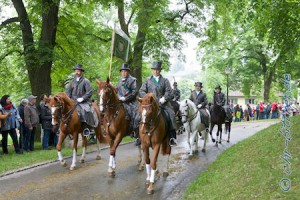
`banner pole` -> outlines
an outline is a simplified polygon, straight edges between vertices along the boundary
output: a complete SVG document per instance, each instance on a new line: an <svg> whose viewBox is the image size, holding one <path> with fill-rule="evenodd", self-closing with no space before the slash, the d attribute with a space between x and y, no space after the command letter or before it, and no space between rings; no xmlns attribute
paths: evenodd
<svg viewBox="0 0 300 200"><path fill-rule="evenodd" d="M113 30L112 34L112 38L111 51L110 66L109 75L109 79L111 79L112 64L113 55L114 49L115 34L115 24Z"/></svg>

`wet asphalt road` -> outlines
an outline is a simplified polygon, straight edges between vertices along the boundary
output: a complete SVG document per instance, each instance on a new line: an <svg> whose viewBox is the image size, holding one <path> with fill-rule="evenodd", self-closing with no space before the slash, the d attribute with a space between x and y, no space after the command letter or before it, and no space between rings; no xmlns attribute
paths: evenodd
<svg viewBox="0 0 300 200"><path fill-rule="evenodd" d="M106 199L115 200L129 199L133 200L144 199L180 199L187 185L197 177L209 164L213 162L220 153L227 148L278 121L264 121L266 122L246 123L236 123L232 125L231 139L230 143L226 143L227 135L223 134L223 143L216 148L212 142L210 136L207 144L206 153L202 153L203 140L199 140L199 153L193 157L188 158L187 136L184 134L178 136L178 146L172 148L172 153L170 159L170 175L165 178L161 176L156 181L154 195L147 195L145 182L146 176L145 170L140 173L137 169L137 161L138 149L131 143L122 145L118 148L116 160L117 164L116 177L114 178L109 177L107 173L108 166L109 152L107 149L102 150L102 160L95 161L96 153L87 153L86 162L82 164L77 162L77 169L71 172L68 168L72 160L68 159L68 167L63 167L57 162L55 162L38 167L33 168L6 176L0 178L0 199L41 200L59 200ZM87 151L93 151L95 147L89 147ZM162 170L158 162L158 170Z"/></svg>

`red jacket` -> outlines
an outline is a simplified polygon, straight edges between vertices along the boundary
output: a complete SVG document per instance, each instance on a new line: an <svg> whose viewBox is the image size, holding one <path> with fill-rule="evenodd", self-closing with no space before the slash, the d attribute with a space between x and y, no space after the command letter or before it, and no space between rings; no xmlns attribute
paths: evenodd
<svg viewBox="0 0 300 200"><path fill-rule="evenodd" d="M277 109L277 103L275 102L272 103L272 109L271 107L272 111L278 110Z"/></svg>
<svg viewBox="0 0 300 200"><path fill-rule="evenodd" d="M259 108L260 108L260 112L263 112L264 110L264 104L262 103L260 103Z"/></svg>

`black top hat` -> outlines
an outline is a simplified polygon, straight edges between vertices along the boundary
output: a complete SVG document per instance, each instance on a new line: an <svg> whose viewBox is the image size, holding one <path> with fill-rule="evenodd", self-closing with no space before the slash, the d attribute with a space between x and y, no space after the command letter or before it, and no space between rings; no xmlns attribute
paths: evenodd
<svg viewBox="0 0 300 200"><path fill-rule="evenodd" d="M196 86L203 87L201 82L195 82L194 86Z"/></svg>
<svg viewBox="0 0 300 200"><path fill-rule="evenodd" d="M218 85L214 88L216 89L220 89L221 91L221 89L220 85Z"/></svg>
<svg viewBox="0 0 300 200"><path fill-rule="evenodd" d="M177 82L175 82L174 81L173 86L177 86Z"/></svg>
<svg viewBox="0 0 300 200"><path fill-rule="evenodd" d="M76 64L73 68L73 70L82 70L80 71L84 72L83 66L80 64Z"/></svg>
<svg viewBox="0 0 300 200"><path fill-rule="evenodd" d="M121 66L120 71L121 73L121 70L126 70L130 71L129 64L127 63L123 63Z"/></svg>
<svg viewBox="0 0 300 200"><path fill-rule="evenodd" d="M162 64L163 63L159 61L155 61L152 66L151 69L157 69L161 70Z"/></svg>

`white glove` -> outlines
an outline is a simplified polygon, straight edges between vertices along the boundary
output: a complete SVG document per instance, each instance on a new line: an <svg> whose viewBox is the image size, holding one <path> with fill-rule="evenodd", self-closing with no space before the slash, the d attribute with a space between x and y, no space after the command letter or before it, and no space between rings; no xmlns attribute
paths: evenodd
<svg viewBox="0 0 300 200"><path fill-rule="evenodd" d="M84 99L81 97L79 98L77 98L77 102L81 103Z"/></svg>
<svg viewBox="0 0 300 200"><path fill-rule="evenodd" d="M199 110L202 106L202 104L199 104L197 107Z"/></svg>
<svg viewBox="0 0 300 200"><path fill-rule="evenodd" d="M161 103L159 104L164 104L166 102L165 97L161 97L163 98L160 98L159 102Z"/></svg>
<svg viewBox="0 0 300 200"><path fill-rule="evenodd" d="M125 97L121 96L123 97L119 97L120 102L121 101L125 101Z"/></svg>

